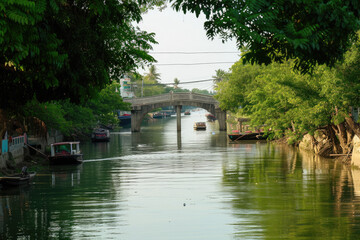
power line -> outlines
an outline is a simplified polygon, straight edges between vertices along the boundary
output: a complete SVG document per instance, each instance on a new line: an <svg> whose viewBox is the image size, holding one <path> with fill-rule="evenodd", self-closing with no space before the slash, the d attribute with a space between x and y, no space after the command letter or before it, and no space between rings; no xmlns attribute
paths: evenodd
<svg viewBox="0 0 360 240"><path fill-rule="evenodd" d="M178 84L187 84L196 83L210 81L214 81L214 79L207 79L203 80L198 80L186 82L181 82Z"/></svg>
<svg viewBox="0 0 360 240"><path fill-rule="evenodd" d="M202 80L198 80L185 82L181 82L176 85L185 84L189 84L203 82L210 81L214 81L214 79L206 79ZM148 84L144 84L146 83L142 84L145 86L149 86L164 85L175 85L175 83L162 83ZM131 84L134 85L136 84Z"/></svg>
<svg viewBox="0 0 360 240"><path fill-rule="evenodd" d="M205 62L207 63L203 62L205 63L177 63L161 64L154 64L152 65L163 66L174 66L179 65L177 66L186 65L200 65L215 64L224 64L235 63L233 62Z"/></svg>
<svg viewBox="0 0 360 240"><path fill-rule="evenodd" d="M151 54L233 54L237 53L235 54L240 54L240 52L148 52Z"/></svg>

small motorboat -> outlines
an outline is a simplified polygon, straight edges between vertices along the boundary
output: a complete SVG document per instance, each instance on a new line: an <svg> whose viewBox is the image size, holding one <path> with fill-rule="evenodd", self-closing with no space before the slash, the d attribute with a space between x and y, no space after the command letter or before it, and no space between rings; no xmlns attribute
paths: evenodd
<svg viewBox="0 0 360 240"><path fill-rule="evenodd" d="M194 125L194 129L197 130L206 130L206 123L204 122L195 122Z"/></svg>
<svg viewBox="0 0 360 240"><path fill-rule="evenodd" d="M51 155L47 158L49 158L49 163L52 164L79 164L83 162L83 154L81 154L80 149L80 145L79 147L80 142L76 141L77 142L62 142L51 144Z"/></svg>
<svg viewBox="0 0 360 240"><path fill-rule="evenodd" d="M0 183L4 186L17 186L29 184L36 174L36 172L27 172L27 167L23 167L23 168L20 174L17 174L0 177Z"/></svg>
<svg viewBox="0 0 360 240"><path fill-rule="evenodd" d="M92 133L91 138L93 142L98 142L103 141L101 142L106 142L110 141L110 131L106 129L100 128L96 128Z"/></svg>

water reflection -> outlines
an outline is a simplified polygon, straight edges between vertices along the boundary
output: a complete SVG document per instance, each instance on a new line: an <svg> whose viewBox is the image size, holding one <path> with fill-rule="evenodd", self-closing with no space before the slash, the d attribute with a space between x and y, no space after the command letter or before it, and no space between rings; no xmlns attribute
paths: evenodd
<svg viewBox="0 0 360 240"><path fill-rule="evenodd" d="M233 223L237 230L235 234L239 239L247 238L254 239L276 239L293 237L295 239L322 239L327 238L342 239L344 235L348 239L355 239L359 232L359 217L354 215L360 207L357 196L352 191L354 175L355 171L340 162L321 158L306 152L300 152L296 149L285 146L266 145L257 147L258 152L255 157L247 157L246 153L250 152L251 145L237 146L243 149L243 155L224 165L224 174L223 181L224 189L234 197L229 202L232 207L237 220Z"/></svg>
<svg viewBox="0 0 360 240"><path fill-rule="evenodd" d="M25 188L16 188L8 192L0 190L0 239L193 239L333 239L356 239L359 235L359 206L360 172L337 161L320 158L295 148L258 141L254 142L229 143L225 133L217 131L216 124L207 123L207 131L194 131L192 127L194 121L201 121L203 116L195 114L189 117L182 118L182 132L179 136L176 129L176 118L170 118L163 122L153 122L146 124L140 133L132 133L126 129L112 133L110 143L83 142L81 147L84 153L85 163L77 166L58 166L46 168L35 177L33 184Z"/></svg>

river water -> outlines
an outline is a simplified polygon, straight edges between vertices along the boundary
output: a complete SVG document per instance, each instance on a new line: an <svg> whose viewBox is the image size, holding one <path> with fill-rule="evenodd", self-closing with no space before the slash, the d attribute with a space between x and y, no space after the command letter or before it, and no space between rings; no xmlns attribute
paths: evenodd
<svg viewBox="0 0 360 240"><path fill-rule="evenodd" d="M98 143L84 142L81 146L86 161L81 165L48 167L40 170L30 186L11 189L1 189L0 194L0 239L78 239L171 240L193 240L252 239L360 239L360 171L331 160L320 159L292 148L261 142L244 142L237 144L229 143L226 134L217 130L217 123L207 123L207 131L194 131L192 126L195 121L205 121L204 111L199 111L182 117L182 128L181 137L176 130L176 117L144 123L140 133L131 133L129 129L112 133L110 143Z"/></svg>

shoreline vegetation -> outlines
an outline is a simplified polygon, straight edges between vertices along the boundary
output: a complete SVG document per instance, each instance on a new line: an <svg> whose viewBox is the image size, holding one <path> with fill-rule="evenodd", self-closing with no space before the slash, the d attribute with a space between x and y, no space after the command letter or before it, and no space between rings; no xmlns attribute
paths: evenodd
<svg viewBox="0 0 360 240"><path fill-rule="evenodd" d="M272 130L269 136L271 140L286 138L289 145L298 145L307 133L315 152L321 155L338 154L349 154L353 149L354 136L360 137L359 111L360 101L360 68L359 5L341 1L337 4L325 4L321 1L315 3L297 0L285 7L290 11L284 11L282 2L278 1L255 4L245 1L220 7L210 1L201 1L195 5L193 1L175 0L172 5L175 10L199 14L204 13L207 19L204 28L209 39L219 37L224 41L234 37L242 56L228 71L218 70L213 78L216 92L211 92L218 101L222 110L250 117L252 126L265 126ZM136 2L106 1L54 1L47 5L45 0L37 3L30 1L8 1L0 2L0 12L3 17L0 32L0 48L2 55L0 66L0 138L26 134L45 138L50 129L57 129L70 139L90 132L99 124L110 125L118 122L114 109L129 110L129 105L122 101L119 92L122 88L117 82L126 75L133 83L135 96L150 96L172 91L189 91L178 87L182 80L175 78L173 88L160 83L160 75L153 64L157 61L150 53L156 43L155 34L142 31L138 26L144 13L150 9L167 7L165 1ZM138 69L149 65L149 72L144 77L138 73ZM312 14L302 14L304 7ZM218 16L225 16L226 21L219 21ZM318 140L318 134L327 136ZM201 93L206 90L192 89ZM239 24L243 19L246 24ZM342 13L346 7L347 14Z"/></svg>

